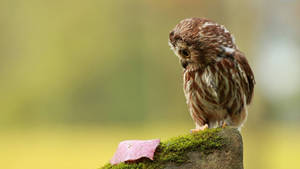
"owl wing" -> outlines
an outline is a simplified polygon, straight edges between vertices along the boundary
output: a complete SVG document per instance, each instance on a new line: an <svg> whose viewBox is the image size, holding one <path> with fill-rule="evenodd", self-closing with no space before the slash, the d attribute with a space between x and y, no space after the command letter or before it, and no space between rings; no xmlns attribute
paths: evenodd
<svg viewBox="0 0 300 169"><path fill-rule="evenodd" d="M240 74L241 72L242 84L242 88L243 88L246 95L246 101L247 105L251 103L252 98L254 89L255 82L255 78L254 77L253 72L246 58L242 52L238 51L237 50L234 54L234 57L238 64L237 63Z"/></svg>

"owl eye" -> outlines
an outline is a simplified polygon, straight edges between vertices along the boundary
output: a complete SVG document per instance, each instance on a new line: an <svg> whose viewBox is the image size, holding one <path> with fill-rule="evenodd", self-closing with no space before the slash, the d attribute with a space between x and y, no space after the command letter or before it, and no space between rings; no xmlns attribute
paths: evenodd
<svg viewBox="0 0 300 169"><path fill-rule="evenodd" d="M191 54L190 53L187 49L181 49L183 50L179 50L179 54L185 57L187 57Z"/></svg>

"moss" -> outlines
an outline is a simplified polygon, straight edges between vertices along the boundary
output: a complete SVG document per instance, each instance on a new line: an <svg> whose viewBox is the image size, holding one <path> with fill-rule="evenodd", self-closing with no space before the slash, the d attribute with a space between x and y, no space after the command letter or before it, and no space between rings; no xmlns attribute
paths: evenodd
<svg viewBox="0 0 300 169"><path fill-rule="evenodd" d="M107 164L100 169L152 169L163 168L164 164L172 162L179 165L188 161L187 153L193 151L200 151L204 153L210 153L214 150L219 149L226 144L226 140L219 135L219 132L223 129L217 128L219 129L208 129L204 131L199 132L195 134L189 134L182 136L176 137L164 142L161 142L156 151L154 156L154 160L152 161L148 159L144 158L139 160L135 162L123 163L117 165L113 165Z"/></svg>

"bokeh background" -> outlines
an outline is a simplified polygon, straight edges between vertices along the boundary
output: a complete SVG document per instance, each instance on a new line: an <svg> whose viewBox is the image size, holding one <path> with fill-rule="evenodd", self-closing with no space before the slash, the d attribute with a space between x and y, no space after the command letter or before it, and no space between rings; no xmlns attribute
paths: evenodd
<svg viewBox="0 0 300 169"><path fill-rule="evenodd" d="M257 83L254 100L249 110L249 118L242 131L244 142L244 164L246 169L299 169L300 137L300 19L300 0L253 0L249 1L231 0L212 0L208 1L178 0L59 0L0 0L0 168L11 169L54 169L96 169L107 163L112 156L119 142L126 139L147 139L160 138L164 140L174 136L188 133L194 125L188 113L182 88L181 68L177 59L170 49L167 43L169 31L182 19L195 16L206 17L225 25L234 35L240 49L245 53L254 71Z"/></svg>

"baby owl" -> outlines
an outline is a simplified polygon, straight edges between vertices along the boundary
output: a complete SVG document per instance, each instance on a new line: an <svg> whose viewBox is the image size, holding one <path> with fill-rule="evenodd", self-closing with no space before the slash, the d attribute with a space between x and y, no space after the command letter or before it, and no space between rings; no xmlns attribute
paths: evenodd
<svg viewBox="0 0 300 169"><path fill-rule="evenodd" d="M169 44L171 48L178 57L183 68L183 84L184 92L189 110L192 117L196 124L196 128L191 130L194 132L208 128L214 128L226 125L240 129L247 117L247 107L250 103L252 98L255 82L253 73L244 54L238 48L235 43L233 35L222 25L210 20L202 18L189 18L181 21L169 34Z"/></svg>

